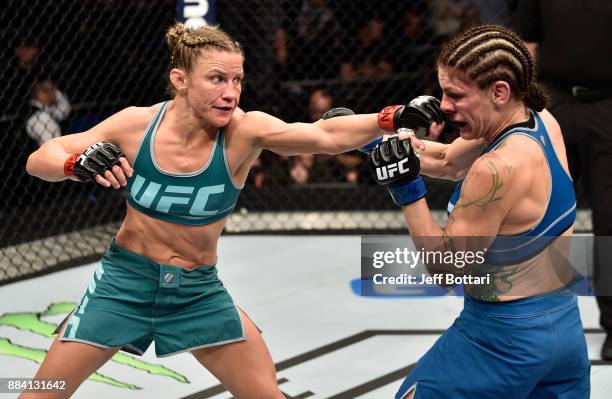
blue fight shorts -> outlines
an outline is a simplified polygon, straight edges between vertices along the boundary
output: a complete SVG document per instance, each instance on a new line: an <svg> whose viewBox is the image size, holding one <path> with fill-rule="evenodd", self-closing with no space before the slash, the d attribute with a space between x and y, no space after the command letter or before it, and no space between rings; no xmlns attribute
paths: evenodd
<svg viewBox="0 0 612 399"><path fill-rule="evenodd" d="M590 364L576 297L567 290L556 293L500 303L483 302L466 296L463 311L450 328L440 337L429 351L418 361L413 370L404 381L396 395L396 399L402 398L414 390L414 399L465 398L518 399L525 398L536 399L557 398L588 399L590 394Z"/></svg>

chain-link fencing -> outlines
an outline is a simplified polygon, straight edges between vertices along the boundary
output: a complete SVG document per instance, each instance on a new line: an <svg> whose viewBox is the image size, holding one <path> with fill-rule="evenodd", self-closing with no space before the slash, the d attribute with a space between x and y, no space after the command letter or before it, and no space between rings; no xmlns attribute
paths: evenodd
<svg viewBox="0 0 612 399"><path fill-rule="evenodd" d="M0 14L0 40L4 43L0 76L3 90L0 94L0 145L4 153L1 162L0 282L101 254L126 210L123 195L92 184L70 182L48 183L25 174L26 157L45 141L56 136L84 131L128 105L147 106L167 99L166 86L167 48L164 41L165 30L176 21L177 1L171 0L6 0ZM347 106L360 113L372 113L389 104L404 103L419 94L440 95L433 66L437 47L451 35L479 23L509 23L514 5L513 0L416 0L412 1L302 0L218 0L215 5L216 21L245 47L247 79L241 102L242 109L266 111L289 122L317 120L330 106ZM353 152L332 157L324 155L284 157L265 151L255 164L226 232L376 232L404 229L402 217L385 193L369 176L363 155ZM429 179L429 204L443 220L451 183ZM589 228L588 215L583 217L582 230Z"/></svg>

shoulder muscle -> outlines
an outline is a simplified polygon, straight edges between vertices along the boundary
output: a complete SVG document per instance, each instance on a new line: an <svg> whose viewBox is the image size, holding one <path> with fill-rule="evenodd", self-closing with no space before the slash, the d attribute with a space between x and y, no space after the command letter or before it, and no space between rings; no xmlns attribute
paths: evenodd
<svg viewBox="0 0 612 399"><path fill-rule="evenodd" d="M114 114L85 132L59 137L52 140L61 145L64 150L69 153L83 152L86 148L99 141L108 141L122 147L126 142L130 142L134 135L142 133L160 105L151 107L128 107Z"/></svg>

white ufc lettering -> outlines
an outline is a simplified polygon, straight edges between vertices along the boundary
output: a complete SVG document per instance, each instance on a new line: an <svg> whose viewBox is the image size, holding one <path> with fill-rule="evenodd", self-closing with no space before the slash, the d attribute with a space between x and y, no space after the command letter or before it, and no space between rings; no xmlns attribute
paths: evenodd
<svg viewBox="0 0 612 399"><path fill-rule="evenodd" d="M407 173L410 169L404 165L408 162L408 158L406 158L396 163L390 164L382 167L376 168L376 172L378 180L385 180L389 178L393 178L398 171L401 174Z"/></svg>

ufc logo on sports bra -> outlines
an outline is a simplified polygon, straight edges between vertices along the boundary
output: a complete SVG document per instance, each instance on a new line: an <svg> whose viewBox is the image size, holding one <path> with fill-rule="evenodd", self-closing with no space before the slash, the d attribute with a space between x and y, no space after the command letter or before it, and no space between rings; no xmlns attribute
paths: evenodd
<svg viewBox="0 0 612 399"><path fill-rule="evenodd" d="M388 178L393 178L398 171L403 174L409 171L409 168L404 166L408 161L408 157L398 162L380 167L376 168L376 172L378 180L384 180Z"/></svg>
<svg viewBox="0 0 612 399"><path fill-rule="evenodd" d="M181 205L189 207L187 214L194 216L209 216L217 214L224 209L212 210L205 210L207 203L212 195L221 194L225 191L225 184L206 186L198 188L191 186L183 186L163 185L153 181L149 181L143 193L137 197L143 186L147 183L146 179L137 174L131 187L130 194L133 200L141 206L148 209L152 209L159 212L170 213L171 208L175 205ZM173 213L185 214L185 211L179 211L175 209ZM158 204L153 209L152 206L154 203Z"/></svg>

